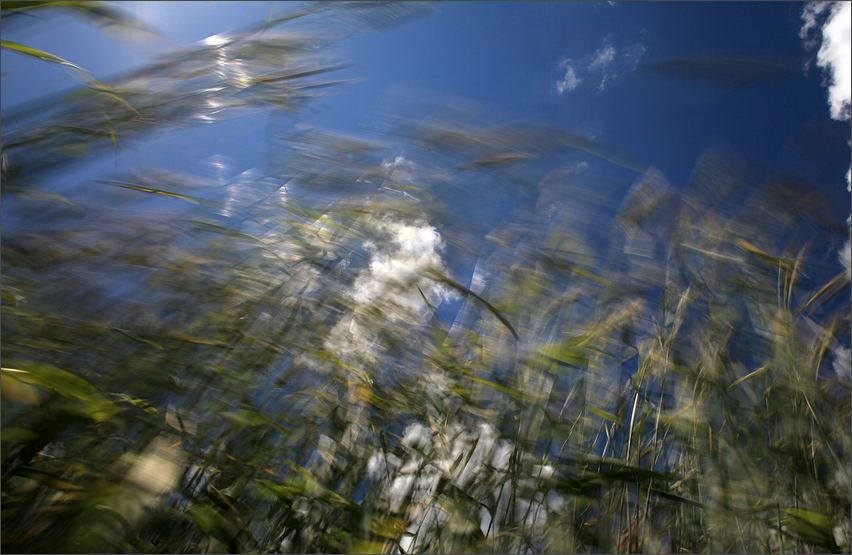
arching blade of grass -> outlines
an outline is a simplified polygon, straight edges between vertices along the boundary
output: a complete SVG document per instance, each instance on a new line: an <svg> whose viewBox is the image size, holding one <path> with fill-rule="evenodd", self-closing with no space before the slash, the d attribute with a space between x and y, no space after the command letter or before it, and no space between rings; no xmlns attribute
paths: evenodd
<svg viewBox="0 0 852 555"><path fill-rule="evenodd" d="M545 254L540 254L538 258L548 265L558 270L565 272L573 272L593 280L604 285L612 285L611 281L585 269L577 265L561 261Z"/></svg>
<svg viewBox="0 0 852 555"><path fill-rule="evenodd" d="M266 31L267 29L282 23L290 21L327 10L331 8L331 4L323 2L314 2L306 8L291 14L277 17L273 17L272 12L272 6L271 6L267 17L260 31L261 32Z"/></svg>
<svg viewBox="0 0 852 555"><path fill-rule="evenodd" d="M512 325L504 315L490 303L474 292L444 274L438 270L431 268L425 272L426 276L434 280L449 286L464 294L472 297L482 304L497 317L500 322L508 329L516 340L520 341L520 338Z"/></svg>
<svg viewBox="0 0 852 555"><path fill-rule="evenodd" d="M98 390L88 382L70 373L47 364L32 363L21 361L9 361L9 363L21 368L3 367L2 371L7 375L24 382L36 385L46 390L59 392L65 395L85 399L98 395Z"/></svg>
<svg viewBox="0 0 852 555"><path fill-rule="evenodd" d="M85 81L97 81L90 74L78 66L49 53L13 42L12 41L0 41L0 46L10 50L16 52L42 60L62 65L70 68L82 76Z"/></svg>
<svg viewBox="0 0 852 555"><path fill-rule="evenodd" d="M597 407L590 405L584 407L594 414L613 423L617 425L619 424L617 417L609 412L603 410Z"/></svg>
<svg viewBox="0 0 852 555"><path fill-rule="evenodd" d="M215 224L198 220L181 219L178 221L183 221L191 224L199 230L213 233L222 234L237 239L242 239L252 243L258 243L261 241L256 237L247 233Z"/></svg>
<svg viewBox="0 0 852 555"><path fill-rule="evenodd" d="M85 488L69 482L58 477L44 472L40 472L30 468L22 468L20 471L20 475L37 482L42 483L53 489L68 492L73 492L84 491Z"/></svg>
<svg viewBox="0 0 852 555"><path fill-rule="evenodd" d="M194 204L199 204L207 206L217 206L217 203L209 200L173 192L153 188L131 183L118 181L97 180L96 182L112 186L119 187L146 193L157 194L176 198Z"/></svg>
<svg viewBox="0 0 852 555"><path fill-rule="evenodd" d="M650 492L663 498L678 502L679 503L692 506L706 510L712 510L711 506L701 502L657 488L652 488L648 488Z"/></svg>
<svg viewBox="0 0 852 555"><path fill-rule="evenodd" d="M783 525L782 530L786 533L824 547L831 553L839 552L834 536L832 519L823 512L810 509L795 507L781 509L786 514L779 519Z"/></svg>
<svg viewBox="0 0 852 555"><path fill-rule="evenodd" d="M178 46L165 35L146 22L135 17L130 13L116 5L105 2L95 1L80 1L78 2L62 2L50 3L60 8L72 11L88 19L98 27L102 28L119 40L133 39L134 35L138 38L144 37L168 42L171 46Z"/></svg>
<svg viewBox="0 0 852 555"><path fill-rule="evenodd" d="M607 161L640 173L646 173L650 167L643 163L626 150L599 142L573 133L562 131L558 136L563 145L576 149L581 150Z"/></svg>
<svg viewBox="0 0 852 555"><path fill-rule="evenodd" d="M4 149L12 163L4 177L12 182L25 166L30 174L43 173L74 162L108 144L104 139L109 138L113 147L153 127L169 127L182 122L197 124L224 120L246 110L269 107L272 101L277 106L299 111L305 108L309 99L319 95L302 89L331 84L328 80L321 82L320 75L341 68L341 64L330 62L317 47L323 41L299 35L280 33L259 38L249 32L233 36L228 46L211 50L210 45L199 44L184 52L174 53L107 86L92 80L57 56L13 43L3 43L10 48L71 69L90 86L51 100L29 102L25 109L12 115L17 118L34 120L32 124L4 134ZM238 75L218 73L209 58L216 55L238 63L241 71ZM133 102L132 111L111 102L104 102L105 96ZM213 113L204 108L212 101L220 108ZM62 133L55 132L56 121L66 124ZM43 119L45 112L56 117L50 120Z"/></svg>
<svg viewBox="0 0 852 555"><path fill-rule="evenodd" d="M526 393L516 388L504 385L488 380L474 376L468 377L473 381L500 392L522 400L528 397Z"/></svg>
<svg viewBox="0 0 852 555"><path fill-rule="evenodd" d="M149 24L116 5L108 2L93 1L12 1L2 3L3 16L7 17L11 15L22 14L51 9L58 9L73 14L81 16L119 40L132 43L136 39L149 39L167 42L173 46L178 46Z"/></svg>
<svg viewBox="0 0 852 555"><path fill-rule="evenodd" d="M738 379L729 385L727 389L731 389L743 383L760 375L769 370L769 366L766 365Z"/></svg>
<svg viewBox="0 0 852 555"><path fill-rule="evenodd" d="M132 106L120 95L107 85L98 80L82 68L55 55L33 48L10 41L0 41L0 46L9 50L38 59L61 65L70 69L80 80L88 85L92 89L106 94L118 101L140 117L139 112Z"/></svg>
<svg viewBox="0 0 852 555"><path fill-rule="evenodd" d="M735 240L735 244L743 251L775 267L780 267L792 272L794 270L794 266L787 260L783 258L769 254L756 247L747 241L739 238Z"/></svg>
<svg viewBox="0 0 852 555"><path fill-rule="evenodd" d="M2 189L4 193L18 194L19 195L43 200L59 202L71 205L75 204L60 194L45 188L37 187L23 187L16 185L4 185Z"/></svg>
<svg viewBox="0 0 852 555"><path fill-rule="evenodd" d="M438 312L437 311L433 305L429 302L422 290L418 285L417 287L418 291L421 297L424 301L427 306L432 312L433 314Z"/></svg>
<svg viewBox="0 0 852 555"><path fill-rule="evenodd" d="M256 427L269 426L273 428L284 435L296 437L291 430L270 416L250 409L240 409L235 411L224 413L223 416L238 425L244 427Z"/></svg>
<svg viewBox="0 0 852 555"><path fill-rule="evenodd" d="M797 314L801 313L817 301L826 302L834 297L849 286L850 282L845 270L833 278L810 298L804 305L797 310Z"/></svg>
<svg viewBox="0 0 852 555"><path fill-rule="evenodd" d="M215 538L224 545L228 545L231 540L238 532L233 523L228 521L219 511L203 503L197 503L192 506L181 515L186 519L196 525L202 531L210 536Z"/></svg>
<svg viewBox="0 0 852 555"><path fill-rule="evenodd" d="M89 382L71 373L48 364L23 361L9 361L19 368L2 368L3 374L19 381L36 386L47 391L55 392L67 397L78 399L83 404L78 412L98 422L109 420L121 410L107 399Z"/></svg>

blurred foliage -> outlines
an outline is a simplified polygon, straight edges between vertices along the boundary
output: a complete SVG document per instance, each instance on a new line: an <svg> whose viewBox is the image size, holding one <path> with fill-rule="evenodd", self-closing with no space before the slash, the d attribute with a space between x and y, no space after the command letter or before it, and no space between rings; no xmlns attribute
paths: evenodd
<svg viewBox="0 0 852 555"><path fill-rule="evenodd" d="M376 112L374 137L347 137L305 127L271 136L266 172L224 201L206 192L193 176L149 168L80 186L97 193L95 200L68 200L49 188L55 171L151 130L224 120L248 109L301 110L339 63L325 56L320 36L268 30L305 14L374 30L423 9L414 4L321 3L295 14L269 18L259 30L206 41L108 85L116 97L82 89L4 137L3 204L24 224L5 224L2 248L2 549L9 552L850 552L850 379L836 352L849 340L848 278L824 254L842 241L842 232L823 221L819 198L802 183L760 181L737 157L706 150L683 191L670 186L658 171L607 145L539 124L490 125L454 108L390 95ZM579 151L637 171L635 182L621 185L564 162ZM509 216L491 224L472 214L511 205ZM441 300L461 304L449 323ZM474 272L468 280L452 277L465 266Z"/></svg>

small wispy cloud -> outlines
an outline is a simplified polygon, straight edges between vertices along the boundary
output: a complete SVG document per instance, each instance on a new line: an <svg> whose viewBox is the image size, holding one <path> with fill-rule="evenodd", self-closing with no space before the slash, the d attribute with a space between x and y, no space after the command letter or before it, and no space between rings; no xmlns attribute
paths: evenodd
<svg viewBox="0 0 852 555"><path fill-rule="evenodd" d="M565 68L565 75L561 80L557 81L556 86L559 94L575 90L582 80L576 75L574 68L570 65L570 61L563 61L560 65Z"/></svg>
<svg viewBox="0 0 852 555"><path fill-rule="evenodd" d="M604 71L610 66L615 58L616 50L610 45L603 47L596 52L593 60L588 67L590 71L597 69Z"/></svg>
<svg viewBox="0 0 852 555"><path fill-rule="evenodd" d="M624 60L630 65L630 70L635 70L647 51L647 49L642 43L637 43L624 50L623 56Z"/></svg>
<svg viewBox="0 0 852 555"><path fill-rule="evenodd" d="M396 156L393 161L384 160L381 165L383 169L387 172L388 178L396 181L400 181L408 183L413 183L416 175L417 165L403 156Z"/></svg>
<svg viewBox="0 0 852 555"><path fill-rule="evenodd" d="M805 47L810 50L819 45L820 38L814 31L821 26L820 21L822 14L831 7L831 4L826 2L809 2L805 7L801 16L803 24L799 32L799 36L804 42Z"/></svg>
<svg viewBox="0 0 852 555"><path fill-rule="evenodd" d="M616 80L626 73L635 69L647 50L645 46L639 43L622 49L617 48L605 40L604 44L594 52L579 60L563 60L559 67L565 69L565 76L555 84L560 95L574 90L585 81L596 86L599 91L605 90L608 83Z"/></svg>

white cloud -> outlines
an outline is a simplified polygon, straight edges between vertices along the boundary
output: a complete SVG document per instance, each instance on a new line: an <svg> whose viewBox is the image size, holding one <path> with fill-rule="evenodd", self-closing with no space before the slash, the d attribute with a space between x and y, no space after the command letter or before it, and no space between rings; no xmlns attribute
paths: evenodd
<svg viewBox="0 0 852 555"><path fill-rule="evenodd" d="M363 244L370 252L370 266L362 270L348 295L357 304L356 313L341 319L330 332L324 344L327 350L351 366L357 367L359 361L376 361L381 349L378 331L359 319L356 315L363 309L378 308L389 321L396 323L421 324L429 309L423 301L424 295L434 307L456 296L443 285L424 277L424 271L430 268L446 271L440 253L443 248L443 243L437 230L424 222L404 223L387 218L370 222L376 238Z"/></svg>
<svg viewBox="0 0 852 555"><path fill-rule="evenodd" d="M829 88L829 100L833 120L850 120L850 102L852 95L852 3L846 2L838 2L835 6L829 19L823 29L823 43L818 54L818 65L830 71L832 76Z"/></svg>
<svg viewBox="0 0 852 555"><path fill-rule="evenodd" d="M806 48L813 49L821 40L815 31L819 26L822 43L817 54L817 65L827 72L829 95L829 104L832 118L838 120L850 120L850 101L852 101L852 2L809 2L805 7L801 16L803 23L800 33Z"/></svg>
<svg viewBox="0 0 852 555"><path fill-rule="evenodd" d="M377 242L371 242L365 245L372 252L368 271L364 272L359 276L354 285L353 299L363 305L372 304L380 299L389 301L401 308L418 312L425 307L417 285L427 297L440 302L447 296L445 289L434 282L423 277L423 272L430 267L439 269L444 266L440 255L443 245L440 235L435 228L420 222L411 225L389 220L374 221L374 227L381 237Z"/></svg>
<svg viewBox="0 0 852 555"><path fill-rule="evenodd" d="M820 39L814 37L814 31L819 25L819 21L824 11L831 6L828 2L809 2L805 7L801 16L803 22L803 26L800 30L799 35L805 42L806 48L810 49L815 48Z"/></svg>
<svg viewBox="0 0 852 555"><path fill-rule="evenodd" d="M817 65L827 73L828 99L831 117L836 120L849 120L852 115L852 2L807 2L801 16L803 23L799 35L808 50L813 50L822 41L817 56ZM850 243L848 239L838 253L839 260L845 267L848 275L852 275L850 268ZM847 189L852 192L850 185L850 170L846 173ZM816 33L816 28L820 28L820 34ZM852 222L852 215L847 223Z"/></svg>
<svg viewBox="0 0 852 555"><path fill-rule="evenodd" d="M557 90L561 94L567 91L573 91L581 83L582 79L578 78L573 68L569 65L567 65L564 78L556 83ZM567 64L565 61L563 64Z"/></svg>
<svg viewBox="0 0 852 555"><path fill-rule="evenodd" d="M594 52L575 62L564 60L560 63L560 67L566 70L565 77L556 83L557 89L560 94L576 89L583 82L595 83L597 89L603 92L610 83L618 80L621 76L635 69L647 50L640 42L625 48L618 48L610 44L608 37L602 46ZM583 73L589 77L582 76Z"/></svg>
<svg viewBox="0 0 852 555"><path fill-rule="evenodd" d="M596 52L594 59L590 65L588 66L590 71L599 68L604 70L612 64L616 54L615 48L608 44L607 46L603 47Z"/></svg>
<svg viewBox="0 0 852 555"><path fill-rule="evenodd" d="M607 81L611 77L616 74L609 69L615 59L616 53L615 48L610 45L606 45L595 52L594 57L587 69L589 73L600 73L600 81L597 88L601 91L605 90Z"/></svg>
<svg viewBox="0 0 852 555"><path fill-rule="evenodd" d="M647 48L641 43L636 43L631 47L626 49L623 56L628 61L630 65L632 70L635 70L646 52Z"/></svg>
<svg viewBox="0 0 852 555"><path fill-rule="evenodd" d="M396 156L393 161L384 160L381 165L386 172L389 179L401 182L412 183L415 179L417 165L403 156Z"/></svg>

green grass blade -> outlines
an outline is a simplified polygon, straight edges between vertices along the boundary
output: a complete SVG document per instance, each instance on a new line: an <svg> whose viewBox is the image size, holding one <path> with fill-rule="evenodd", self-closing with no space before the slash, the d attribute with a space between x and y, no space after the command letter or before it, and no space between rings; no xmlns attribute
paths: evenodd
<svg viewBox="0 0 852 555"><path fill-rule="evenodd" d="M520 341L520 337L506 317L490 303L466 287L437 270L433 268L426 271L426 276L438 282L446 284L460 292L472 297L482 304L497 317L500 322L508 329L516 340Z"/></svg>
<svg viewBox="0 0 852 555"><path fill-rule="evenodd" d="M96 182L112 186L124 188L141 192L162 195L171 197L195 204L210 206L216 206L214 202L196 197L149 187L127 182L117 181L97 180Z"/></svg>
<svg viewBox="0 0 852 555"><path fill-rule="evenodd" d="M25 55L67 67L80 77L82 81L95 90L102 92L117 100L131 110L137 115L141 114L111 88L97 79L80 67L59 57L49 53L17 43L9 41L0 41L0 47Z"/></svg>

